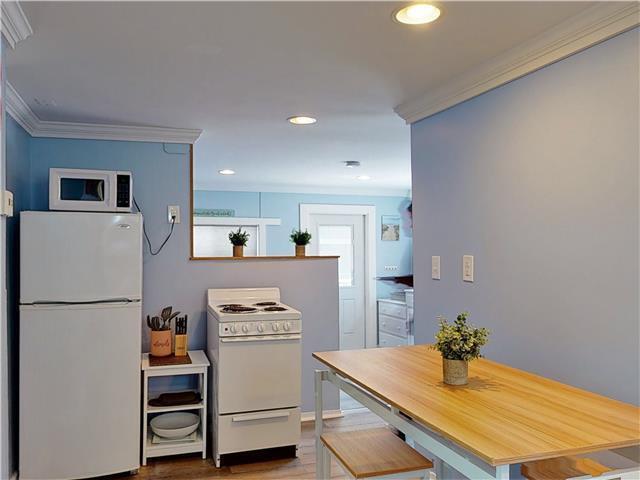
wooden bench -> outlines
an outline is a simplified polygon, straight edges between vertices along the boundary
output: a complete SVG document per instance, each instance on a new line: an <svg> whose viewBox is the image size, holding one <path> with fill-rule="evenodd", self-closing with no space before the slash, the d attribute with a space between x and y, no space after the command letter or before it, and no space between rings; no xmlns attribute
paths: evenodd
<svg viewBox="0 0 640 480"><path fill-rule="evenodd" d="M433 466L432 462L413 449L387 428L372 429L340 432L324 432L320 437L324 445L346 472L356 479L385 477L390 478L429 478L429 473Z"/></svg>
<svg viewBox="0 0 640 480"><path fill-rule="evenodd" d="M640 480L640 467L638 463L638 449L625 449L617 452L610 451L600 452L595 454L568 456L545 460L524 463L521 467L521 472L524 477L530 480L565 480L577 478L584 480L593 478L599 480Z"/></svg>

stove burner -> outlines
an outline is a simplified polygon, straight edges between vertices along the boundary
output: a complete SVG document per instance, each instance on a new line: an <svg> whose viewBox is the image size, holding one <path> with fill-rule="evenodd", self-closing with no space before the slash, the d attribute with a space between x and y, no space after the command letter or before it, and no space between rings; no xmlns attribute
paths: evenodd
<svg viewBox="0 0 640 480"><path fill-rule="evenodd" d="M221 311L225 313L230 313L234 314L243 313L250 313L255 312L258 310L255 308L246 306L238 305L233 305L229 306L223 307Z"/></svg>
<svg viewBox="0 0 640 480"><path fill-rule="evenodd" d="M220 308L233 307L240 307L244 305L240 304L221 304L217 306Z"/></svg>
<svg viewBox="0 0 640 480"><path fill-rule="evenodd" d="M253 304L256 306L276 306L277 304L277 302L271 301L262 301L264 302L260 302Z"/></svg>
<svg viewBox="0 0 640 480"><path fill-rule="evenodd" d="M282 311L286 311L287 309L283 307L279 306L270 306L265 308L264 307L263 311L270 312Z"/></svg>

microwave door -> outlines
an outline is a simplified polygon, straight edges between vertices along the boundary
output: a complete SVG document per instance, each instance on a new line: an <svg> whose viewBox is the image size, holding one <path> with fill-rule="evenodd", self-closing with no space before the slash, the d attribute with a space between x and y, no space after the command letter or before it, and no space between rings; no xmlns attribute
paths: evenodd
<svg viewBox="0 0 640 480"><path fill-rule="evenodd" d="M51 168L49 172L49 210L112 212L121 212L126 213L131 212L132 183L131 172L126 172L99 170L69 169Z"/></svg>

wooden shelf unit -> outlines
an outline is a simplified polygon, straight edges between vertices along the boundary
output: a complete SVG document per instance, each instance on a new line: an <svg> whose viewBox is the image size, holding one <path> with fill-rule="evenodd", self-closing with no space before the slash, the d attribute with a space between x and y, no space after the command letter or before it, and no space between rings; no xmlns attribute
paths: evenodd
<svg viewBox="0 0 640 480"><path fill-rule="evenodd" d="M143 415L142 430L142 465L147 465L147 458L198 452L202 452L202 459L206 458L207 412L207 374L210 363L204 351L189 351L188 354L191 358L192 364L171 365L152 367L149 362L149 357L147 353L143 354L141 364L143 380L142 411ZM162 407L149 406L149 380L154 377L173 376L179 375L198 375L198 389L202 399L200 403ZM198 411L200 418L200 424L197 431L197 439L193 442L183 442L152 444L153 433L149 426L150 414L173 412L178 411Z"/></svg>

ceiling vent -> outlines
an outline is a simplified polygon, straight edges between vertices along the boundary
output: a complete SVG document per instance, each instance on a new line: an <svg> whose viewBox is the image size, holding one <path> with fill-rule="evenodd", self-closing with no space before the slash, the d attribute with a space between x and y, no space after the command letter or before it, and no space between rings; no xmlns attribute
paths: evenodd
<svg viewBox="0 0 640 480"><path fill-rule="evenodd" d="M360 165L361 165L359 161L346 161L342 163L344 163L345 167L349 168L353 168L360 167Z"/></svg>

